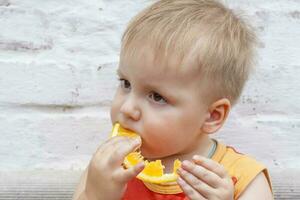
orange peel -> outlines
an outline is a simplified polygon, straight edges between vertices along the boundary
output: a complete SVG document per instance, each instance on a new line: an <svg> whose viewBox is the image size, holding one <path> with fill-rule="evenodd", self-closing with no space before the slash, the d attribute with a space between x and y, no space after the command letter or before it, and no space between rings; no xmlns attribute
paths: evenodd
<svg viewBox="0 0 300 200"><path fill-rule="evenodd" d="M164 169L165 167L160 160L153 161L149 161L145 159L144 158L139 151L136 151L131 153L126 156L123 163L125 168L129 168L134 166L141 162L143 162L145 166L142 172L140 172L137 176L137 178L145 182L159 184L167 183L176 181L178 177L177 170L181 165L181 161L177 159L174 161L173 168L173 172L171 173L164 173ZM119 136L132 137L139 137L135 132L125 129L118 123L116 123L113 128L112 130L111 137Z"/></svg>

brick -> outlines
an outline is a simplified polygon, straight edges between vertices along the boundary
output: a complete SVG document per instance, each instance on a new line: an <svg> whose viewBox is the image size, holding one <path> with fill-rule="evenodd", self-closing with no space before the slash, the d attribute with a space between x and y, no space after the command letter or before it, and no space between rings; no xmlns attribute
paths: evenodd
<svg viewBox="0 0 300 200"><path fill-rule="evenodd" d="M5 169L55 168L59 169L84 168L96 147L106 139L110 126L108 111L117 83L115 73L118 63L120 39L123 31L130 18L152 1L139 2L132 0L99 0L84 1L80 0L68 1L54 0L50 1L30 0L1 0L0 5L0 124L2 128L0 136L0 159L6 161L0 163L0 170ZM272 167L289 168L300 167L298 144L299 123L300 103L299 84L299 30L299 0L262 1L258 0L247 1L239 0L228 0L228 5L236 10L245 10L249 20L256 27L261 40L259 46L259 62L256 72L246 85L239 104L233 109L225 126L216 137L243 152L248 153Z"/></svg>
<svg viewBox="0 0 300 200"><path fill-rule="evenodd" d="M85 68L62 63L40 63L0 62L0 85L1 89L0 98L0 102L5 102L17 104L23 104L64 105L69 106L91 104L95 104L108 105L114 94L117 81L115 70L115 64L104 64Z"/></svg>
<svg viewBox="0 0 300 200"><path fill-rule="evenodd" d="M96 150L99 145L108 138L111 128L111 124L109 118L109 112L96 111L96 107L95 110L88 112L82 112L73 114L60 112L49 114L51 113L41 112L32 114L23 110L25 114L15 113L11 113L7 116L2 113L0 115L0 126L5 128L1 130L0 141L0 159L7 162L0 162L0 169L25 169L46 167L47 168L69 168L73 165L84 164L83 161L87 161Z"/></svg>

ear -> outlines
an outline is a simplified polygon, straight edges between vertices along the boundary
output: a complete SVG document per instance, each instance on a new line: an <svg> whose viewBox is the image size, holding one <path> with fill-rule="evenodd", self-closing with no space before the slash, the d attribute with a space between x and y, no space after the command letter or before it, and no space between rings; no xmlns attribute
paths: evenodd
<svg viewBox="0 0 300 200"><path fill-rule="evenodd" d="M207 116L202 126L202 131L205 133L210 134L215 132L221 128L226 120L228 115L231 108L231 106L230 101L226 98L222 98L213 103L209 108L207 114Z"/></svg>

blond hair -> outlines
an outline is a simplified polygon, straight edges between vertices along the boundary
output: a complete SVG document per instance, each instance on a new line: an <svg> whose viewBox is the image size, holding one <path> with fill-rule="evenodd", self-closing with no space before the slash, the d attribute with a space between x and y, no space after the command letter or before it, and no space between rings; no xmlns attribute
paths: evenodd
<svg viewBox="0 0 300 200"><path fill-rule="evenodd" d="M197 71L201 72L201 76L209 80L214 80L214 85L210 91L214 99L224 97L230 99L232 106L236 103L240 96L244 86L255 63L255 49L257 42L254 30L246 21L221 3L215 0L160 0L144 10L132 19L127 28L122 38L122 42L121 55L131 56L135 56L146 44L150 45L156 58L163 59L169 59L170 55L174 55L182 61L182 63L189 61L196 67Z"/></svg>

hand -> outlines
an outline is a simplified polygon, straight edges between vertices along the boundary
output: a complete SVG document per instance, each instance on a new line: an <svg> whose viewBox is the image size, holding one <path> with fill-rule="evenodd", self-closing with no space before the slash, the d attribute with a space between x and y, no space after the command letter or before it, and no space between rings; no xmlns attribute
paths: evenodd
<svg viewBox="0 0 300 200"><path fill-rule="evenodd" d="M181 168L178 171L179 174L178 183L184 192L190 200L233 200L234 192L234 188L232 180L227 173L222 165L210 159L204 157L198 156L194 156L192 161L184 161Z"/></svg>
<svg viewBox="0 0 300 200"><path fill-rule="evenodd" d="M126 155L138 148L141 144L140 138L131 139L126 137L118 136L110 139L99 147L95 154L94 154L88 167L88 171L86 183L85 194L88 200L120 200L125 192L127 182L134 177L143 170L144 166L142 163L140 163L134 167L128 169L124 169L122 165L124 159Z"/></svg>

